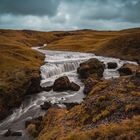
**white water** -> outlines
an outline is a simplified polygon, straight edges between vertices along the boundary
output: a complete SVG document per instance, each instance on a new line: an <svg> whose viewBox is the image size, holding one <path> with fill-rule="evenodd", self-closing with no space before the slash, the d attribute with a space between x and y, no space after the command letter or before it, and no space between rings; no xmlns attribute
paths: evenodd
<svg viewBox="0 0 140 140"><path fill-rule="evenodd" d="M71 52L43 50L39 47L32 48L44 54L45 54L45 64L40 68L42 80L41 81L41 86L44 87L52 85L56 78L60 77L65 75L68 76L71 81L73 81L81 86L80 90L77 92L67 91L58 93L53 91L47 92L42 92L32 96L26 97L27 98L22 104L20 108L14 110L14 113L10 116L0 123L0 140L19 140L17 139L23 140L27 140L31 139L29 137L24 130L24 126L25 120L27 120L44 114L45 112L41 111L40 106L40 105L44 103L44 101L50 101L53 103L57 103L61 106L63 102L80 102L82 101L84 97L83 90L84 86L78 78L76 71L80 63L85 61L91 58L96 58L105 63L106 64L109 62L116 62L119 66L115 69L108 69L106 68L104 72L104 78L106 79L119 77L119 72L118 74L117 69L121 67L124 63L132 63L136 64L136 63L128 61L123 61L119 59L112 58L99 56L95 56L94 54L88 53ZM19 138L20 137L11 137L5 138L1 135L9 128L13 130L20 130L23 132L23 136Z"/></svg>

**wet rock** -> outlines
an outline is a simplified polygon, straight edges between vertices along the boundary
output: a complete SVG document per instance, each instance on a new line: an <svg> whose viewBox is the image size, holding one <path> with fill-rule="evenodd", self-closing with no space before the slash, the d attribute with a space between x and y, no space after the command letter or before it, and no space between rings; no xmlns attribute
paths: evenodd
<svg viewBox="0 0 140 140"><path fill-rule="evenodd" d="M110 69L116 69L118 65L117 64L116 62L111 62L107 63L107 68Z"/></svg>
<svg viewBox="0 0 140 140"><path fill-rule="evenodd" d="M134 75L140 72L140 67L138 65L130 64L125 64L119 69L118 70L121 76Z"/></svg>
<svg viewBox="0 0 140 140"><path fill-rule="evenodd" d="M68 110L69 110L75 106L80 104L78 103L63 103L66 107Z"/></svg>
<svg viewBox="0 0 140 140"><path fill-rule="evenodd" d="M79 68L77 70L78 75L79 74L82 79L85 79L91 76L97 78L102 78L105 66L104 64L97 59L93 58L91 59L90 59L87 61L83 63L81 63Z"/></svg>
<svg viewBox="0 0 140 140"><path fill-rule="evenodd" d="M59 92L67 90L69 90L70 85L70 81L68 77L66 76L62 76L64 77L61 77L55 80L53 87L54 92L55 91L59 91Z"/></svg>
<svg viewBox="0 0 140 140"><path fill-rule="evenodd" d="M32 78L29 83L29 86L26 91L26 94L33 94L38 93L42 91L42 89L40 85L40 79L41 81L40 77L36 77L38 78Z"/></svg>
<svg viewBox="0 0 140 140"><path fill-rule="evenodd" d="M64 77L61 77L55 80L53 87L53 90L59 92L66 91L67 90L78 91L80 88L80 86L73 82L70 82L69 78L66 76L62 76Z"/></svg>
<svg viewBox="0 0 140 140"><path fill-rule="evenodd" d="M12 132L11 129L8 129L4 134L5 137L7 137L11 136Z"/></svg>
<svg viewBox="0 0 140 140"><path fill-rule="evenodd" d="M52 108L52 106L51 102L46 102L48 101L44 102L44 104L39 106L41 107L42 110L48 110L51 106Z"/></svg>
<svg viewBox="0 0 140 140"><path fill-rule="evenodd" d="M22 132L12 132L11 136L22 136Z"/></svg>
<svg viewBox="0 0 140 140"><path fill-rule="evenodd" d="M79 91L80 90L80 86L73 82L71 82L70 85L70 90L75 91Z"/></svg>
<svg viewBox="0 0 140 140"><path fill-rule="evenodd" d="M17 131L13 131L10 129L9 129L5 132L4 136L6 137L13 136L22 136L22 132Z"/></svg>
<svg viewBox="0 0 140 140"><path fill-rule="evenodd" d="M49 86L47 87L43 87L42 90L48 92L52 90L53 88L53 86Z"/></svg>

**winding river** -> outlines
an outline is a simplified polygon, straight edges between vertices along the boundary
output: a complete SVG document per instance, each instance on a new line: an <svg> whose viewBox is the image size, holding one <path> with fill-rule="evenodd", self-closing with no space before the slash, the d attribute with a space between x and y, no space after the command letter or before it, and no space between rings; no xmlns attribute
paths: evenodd
<svg viewBox="0 0 140 140"><path fill-rule="evenodd" d="M44 50L40 48L42 47L35 47L31 49L33 49L42 53L45 55L45 64L40 68L42 80L41 81L41 86L44 87L52 85L56 78L60 77L65 75L69 77L70 80L80 85L81 89L77 92L71 91L64 92L60 92L58 93L53 91L47 92L42 92L35 95L28 96L23 102L21 106L19 108L15 109L12 115L8 117L0 123L0 140L32 140L32 138L28 135L24 129L25 129L25 121L32 118L40 116L45 114L45 112L40 109L40 105L44 103L46 101L50 101L53 103L58 103L60 107L61 105L63 108L63 102L82 102L82 101L84 97L83 90L84 86L78 78L76 71L80 63L85 61L91 58L96 58L105 63L106 64L109 62L116 62L119 66L115 69L107 69L107 66L104 72L104 78L106 79L115 78L119 77L119 72L118 74L117 69L121 67L123 64L128 63L135 63L133 62L127 61L123 61L119 59L112 58L99 56L89 53L72 52L62 51L58 51ZM3 135L6 131L6 130L10 128L15 131L22 131L22 137L4 137Z"/></svg>

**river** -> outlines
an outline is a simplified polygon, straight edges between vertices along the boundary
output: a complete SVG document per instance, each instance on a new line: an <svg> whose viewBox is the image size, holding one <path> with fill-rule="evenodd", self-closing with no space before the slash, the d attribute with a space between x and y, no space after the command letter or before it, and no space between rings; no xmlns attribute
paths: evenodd
<svg viewBox="0 0 140 140"><path fill-rule="evenodd" d="M126 61L109 57L97 56L91 53L70 52L66 51L58 51L44 50L40 48L42 47L35 47L31 49L33 49L42 53L45 55L45 61L44 65L40 67L41 75L42 79L40 83L42 87L44 87L52 85L56 78L60 77L65 75L69 77L70 80L80 85L81 89L77 92L72 91L60 92L53 92L55 91L37 93L36 95L27 96L20 107L14 110L12 115L11 115L1 122L0 123L0 140L32 140L32 138L26 133L25 128L25 121L32 118L40 116L45 114L45 112L40 109L40 105L44 103L46 101L50 101L53 103L58 103L60 107L61 105L63 108L63 102L82 102L84 97L83 90L84 86L81 82L77 75L76 71L80 63L85 61L91 58L96 58L105 63L106 66L108 62L116 62L119 66L115 69L109 69L105 68L103 78L107 79L114 78L118 78L119 76L117 69L121 67L123 64L128 63L133 63L135 62ZM22 131L22 137L4 137L3 135L6 131L6 130L10 128L15 131Z"/></svg>

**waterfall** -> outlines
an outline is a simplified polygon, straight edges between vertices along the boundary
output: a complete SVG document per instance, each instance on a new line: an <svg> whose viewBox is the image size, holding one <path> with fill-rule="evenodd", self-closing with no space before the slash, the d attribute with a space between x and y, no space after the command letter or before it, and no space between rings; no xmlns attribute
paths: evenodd
<svg viewBox="0 0 140 140"><path fill-rule="evenodd" d="M58 63L55 64L51 63L47 63L41 67L41 75L43 79L44 79L57 75L68 72L73 71L74 71L78 68L79 64L83 61L74 61L76 62L72 62Z"/></svg>

